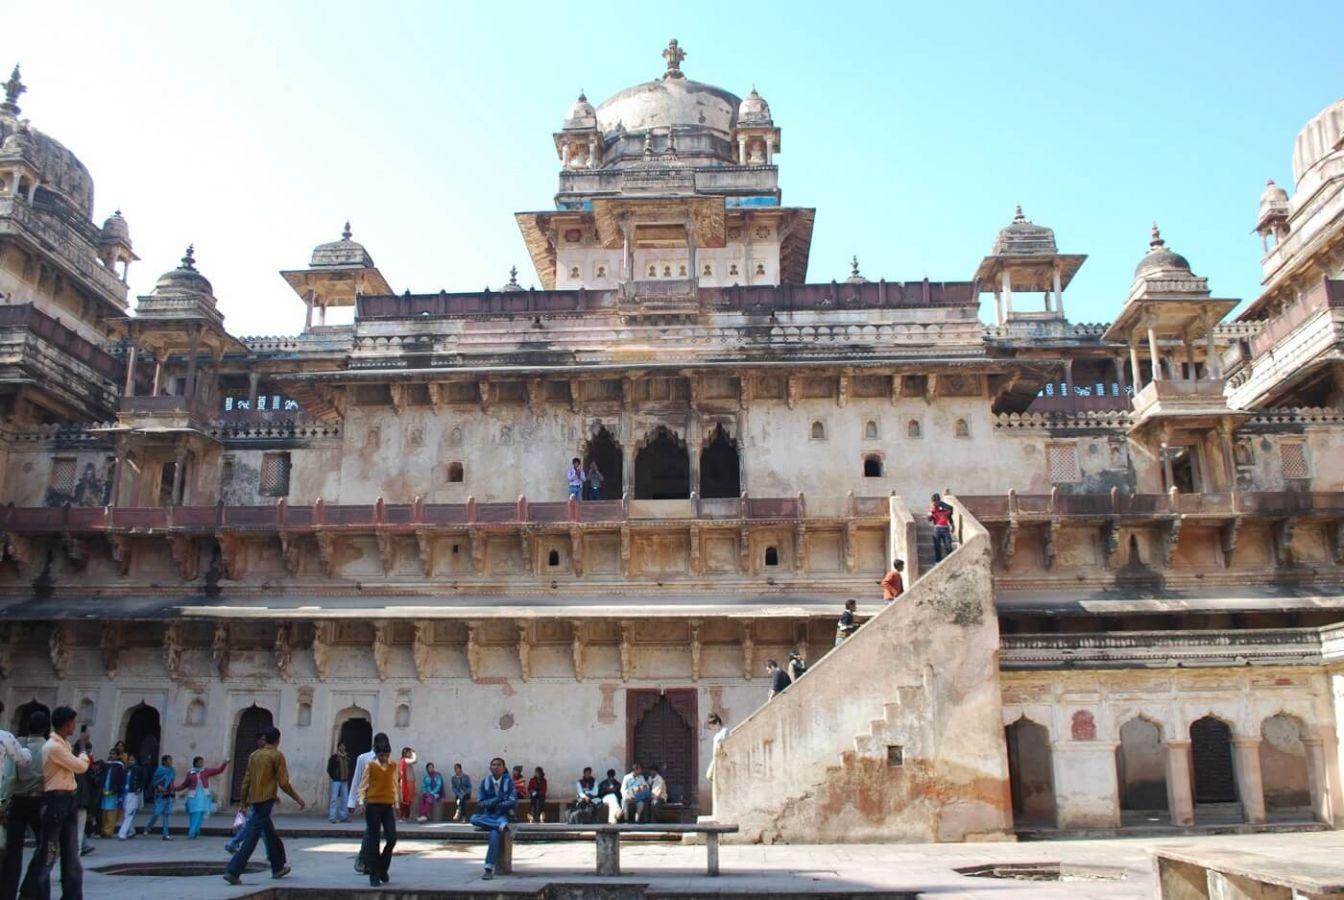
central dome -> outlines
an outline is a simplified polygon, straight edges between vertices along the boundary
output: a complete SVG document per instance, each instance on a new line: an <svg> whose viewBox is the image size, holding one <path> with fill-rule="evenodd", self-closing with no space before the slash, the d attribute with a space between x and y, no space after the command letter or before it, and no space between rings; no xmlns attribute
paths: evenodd
<svg viewBox="0 0 1344 900"><path fill-rule="evenodd" d="M741 98L721 88L682 78L663 78L627 88L602 102L596 109L598 128L606 135L620 128L629 133L684 126L705 128L729 139L736 124Z"/></svg>

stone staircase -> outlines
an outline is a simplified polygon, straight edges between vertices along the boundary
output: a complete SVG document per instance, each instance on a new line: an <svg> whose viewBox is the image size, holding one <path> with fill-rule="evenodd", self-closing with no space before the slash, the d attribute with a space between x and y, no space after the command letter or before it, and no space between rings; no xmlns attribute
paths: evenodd
<svg viewBox="0 0 1344 900"><path fill-rule="evenodd" d="M914 518L918 566L918 572L923 573L929 572L935 564L933 533L933 525L928 521L927 514L917 512Z"/></svg>
<svg viewBox="0 0 1344 900"><path fill-rule="evenodd" d="M1008 837L1012 829L996 653L999 635L993 606L988 532L951 499L962 521L963 543L940 565L911 580L902 599L883 608L844 643L818 661L803 678L734 728L720 747L715 764L714 819L740 825L739 840L776 842L949 841ZM899 498L892 497L893 554L908 553L918 533Z"/></svg>

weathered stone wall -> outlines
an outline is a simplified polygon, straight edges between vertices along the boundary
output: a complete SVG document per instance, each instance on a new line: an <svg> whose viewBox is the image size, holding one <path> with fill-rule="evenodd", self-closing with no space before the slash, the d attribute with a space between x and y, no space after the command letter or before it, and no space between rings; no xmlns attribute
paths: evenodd
<svg viewBox="0 0 1344 900"><path fill-rule="evenodd" d="M991 598L989 534L968 516L962 546L792 686L732 731L723 743L715 763L714 806L716 819L740 824L742 840L812 842L883 840L950 841L1003 836L1011 827L995 653L999 637Z"/></svg>

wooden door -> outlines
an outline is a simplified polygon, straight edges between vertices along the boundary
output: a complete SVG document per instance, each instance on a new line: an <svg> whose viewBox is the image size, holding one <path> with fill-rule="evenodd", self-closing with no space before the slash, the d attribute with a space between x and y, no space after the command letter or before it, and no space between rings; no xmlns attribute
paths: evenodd
<svg viewBox="0 0 1344 900"><path fill-rule="evenodd" d="M631 690L627 692L627 769L636 762L645 766L656 765L667 782L670 802L694 803L697 796L698 780L698 740L697 690L693 689L671 689L666 691L652 690Z"/></svg>

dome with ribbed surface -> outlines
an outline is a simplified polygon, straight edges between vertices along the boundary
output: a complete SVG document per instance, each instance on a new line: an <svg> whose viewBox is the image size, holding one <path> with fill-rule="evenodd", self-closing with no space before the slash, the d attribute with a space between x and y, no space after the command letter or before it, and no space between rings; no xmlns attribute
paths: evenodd
<svg viewBox="0 0 1344 900"><path fill-rule="evenodd" d="M88 170L74 154L57 140L29 125L28 121L18 118L21 110L17 102L19 95L27 91L20 79L19 67L15 66L9 81L4 84L6 99L0 106L0 157L15 157L25 160L39 172L41 189L61 195L87 217L92 217L94 204L94 189L93 180Z"/></svg>

